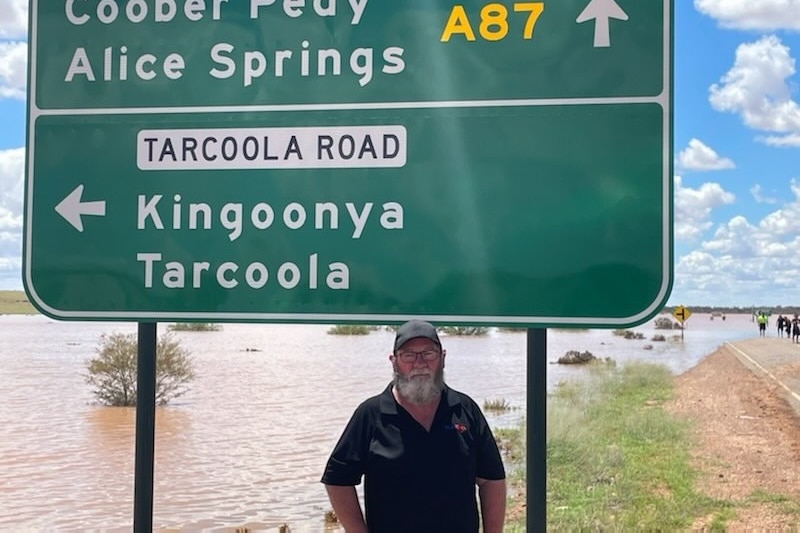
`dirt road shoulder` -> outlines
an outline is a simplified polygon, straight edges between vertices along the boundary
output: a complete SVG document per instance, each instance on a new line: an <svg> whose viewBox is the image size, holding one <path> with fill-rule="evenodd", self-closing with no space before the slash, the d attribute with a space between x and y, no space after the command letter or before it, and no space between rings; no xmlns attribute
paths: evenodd
<svg viewBox="0 0 800 533"><path fill-rule="evenodd" d="M711 497L732 501L736 518L727 523L731 530L767 530L797 527L800 522L800 417L786 398L786 392L773 380L750 369L742 363L732 347L722 347L675 380L675 396L667 406L668 410L692 422L695 446L692 453L694 463L701 473L697 483L697 489ZM695 527L702 528L711 524L700 522Z"/></svg>

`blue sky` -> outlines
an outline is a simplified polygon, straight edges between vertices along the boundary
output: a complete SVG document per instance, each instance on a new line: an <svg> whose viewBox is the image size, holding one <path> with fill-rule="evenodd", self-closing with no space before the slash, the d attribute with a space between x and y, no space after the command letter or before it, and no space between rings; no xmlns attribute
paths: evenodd
<svg viewBox="0 0 800 533"><path fill-rule="evenodd" d="M674 285L669 304L733 306L800 305L800 77L797 73L797 60L800 56L800 0L675 0L675 67L674 134L675 184L675 252ZM24 181L25 107L27 55L27 0L0 0L0 289L21 289L22 203ZM625 3L639 0L617 0L622 7Z"/></svg>

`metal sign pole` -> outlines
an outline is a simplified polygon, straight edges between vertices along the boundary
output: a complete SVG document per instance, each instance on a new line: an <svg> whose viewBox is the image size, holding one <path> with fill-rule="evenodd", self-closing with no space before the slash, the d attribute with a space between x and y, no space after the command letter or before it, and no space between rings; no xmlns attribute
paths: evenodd
<svg viewBox="0 0 800 533"><path fill-rule="evenodd" d="M153 515L153 493L155 413L157 323L138 323L138 330L136 429L135 450L134 509L133 532L138 533L148 533L152 531Z"/></svg>
<svg viewBox="0 0 800 533"><path fill-rule="evenodd" d="M546 502L547 504L546 487L547 474L546 467L546 454L547 372L547 328L527 328L527 433L526 437L527 443L526 477L527 481L527 502L526 531L533 533L545 533L547 525Z"/></svg>

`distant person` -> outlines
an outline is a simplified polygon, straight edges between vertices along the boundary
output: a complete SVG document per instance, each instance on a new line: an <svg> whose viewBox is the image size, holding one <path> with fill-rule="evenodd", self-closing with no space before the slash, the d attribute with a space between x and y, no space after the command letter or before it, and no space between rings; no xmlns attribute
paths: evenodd
<svg viewBox="0 0 800 533"><path fill-rule="evenodd" d="M368 399L358 406L329 458L322 478L335 513L346 532L453 533L479 532L479 516L476 498L476 485L481 508L482 532L501 533L504 525L506 490L504 466L493 435L478 405L468 396L449 388L444 381L445 351L433 326L427 322L412 319L397 329L393 352L389 355L395 379L380 394ZM355 487L364 477L364 516Z"/></svg>
<svg viewBox="0 0 800 533"><path fill-rule="evenodd" d="M776 322L777 326L777 330L780 338L784 337L783 336L784 329L788 321L788 320L781 315L779 315ZM787 339L789 336L789 328L785 328L787 329Z"/></svg>
<svg viewBox="0 0 800 533"><path fill-rule="evenodd" d="M800 319L796 313L791 321L792 331L792 342L796 343L800 342Z"/></svg>
<svg viewBox="0 0 800 533"><path fill-rule="evenodd" d="M760 313L757 318L757 320L759 331L759 337L766 337L766 328L768 320L765 313Z"/></svg>

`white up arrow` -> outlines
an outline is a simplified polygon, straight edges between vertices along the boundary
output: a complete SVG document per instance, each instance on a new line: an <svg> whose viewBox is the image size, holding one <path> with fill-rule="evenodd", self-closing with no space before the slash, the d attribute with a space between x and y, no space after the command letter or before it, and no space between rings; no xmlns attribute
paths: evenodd
<svg viewBox="0 0 800 533"><path fill-rule="evenodd" d="M628 16L620 7L615 0L591 0L575 21L581 23L591 20L595 20L594 47L610 47L610 37L609 18L628 21Z"/></svg>
<svg viewBox="0 0 800 533"><path fill-rule="evenodd" d="M106 208L106 201L81 202L81 197L83 192L84 186L81 184L59 203L55 208L56 212L80 232L84 231L82 220L82 215L105 216Z"/></svg>

